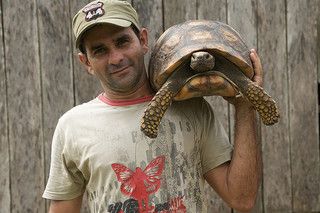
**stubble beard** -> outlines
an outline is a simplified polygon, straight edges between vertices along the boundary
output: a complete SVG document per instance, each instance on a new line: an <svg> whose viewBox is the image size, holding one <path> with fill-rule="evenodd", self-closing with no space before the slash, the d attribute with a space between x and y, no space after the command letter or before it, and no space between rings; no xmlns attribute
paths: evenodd
<svg viewBox="0 0 320 213"><path fill-rule="evenodd" d="M126 94L130 94L136 91L142 85L144 80L146 80L147 79L142 76L145 71L144 67L144 63L139 62L139 64L135 67L134 68L133 63L130 62L127 64L123 66L127 66L130 65L128 69L132 69L126 75L125 77L120 79L118 78L114 78L110 72L106 71L105 82L101 82L105 88L113 92L113 93Z"/></svg>

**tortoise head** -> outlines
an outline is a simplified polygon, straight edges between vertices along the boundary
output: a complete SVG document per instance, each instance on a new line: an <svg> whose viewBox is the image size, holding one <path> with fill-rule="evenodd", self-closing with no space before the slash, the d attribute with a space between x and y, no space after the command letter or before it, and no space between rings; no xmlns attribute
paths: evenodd
<svg viewBox="0 0 320 213"><path fill-rule="evenodd" d="M152 51L148 71L151 84L157 92L149 104L144 113L141 123L141 129L147 136L152 138L156 137L159 124L165 112L173 100L183 100L195 97L212 95L229 96L235 96L240 93L246 96L256 98L257 94L247 94L249 84L252 91L251 79L254 73L249 55L250 51L237 32L228 25L219 22L209 21L197 21L188 21L171 27L161 35ZM270 116L270 114L277 114L275 107L269 107L269 105L275 106L273 102L266 107L267 103L256 102L254 106L258 106L263 105L263 110L273 108L265 113L267 118L271 117L269 123L275 122L275 117ZM260 94L259 100L269 98L261 89L253 90Z"/></svg>
<svg viewBox="0 0 320 213"><path fill-rule="evenodd" d="M214 68L215 62L215 57L211 54L205 51L200 51L192 53L190 61L190 67L194 70L198 72L205 72Z"/></svg>

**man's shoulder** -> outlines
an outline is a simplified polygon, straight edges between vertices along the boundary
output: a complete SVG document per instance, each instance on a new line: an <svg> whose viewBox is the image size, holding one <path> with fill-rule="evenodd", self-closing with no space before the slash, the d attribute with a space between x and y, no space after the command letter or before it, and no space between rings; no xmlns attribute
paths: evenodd
<svg viewBox="0 0 320 213"><path fill-rule="evenodd" d="M99 107L99 101L96 99L91 100L91 101L77 105L67 111L60 117L59 122L59 123L63 124L66 123L70 123L71 121L76 122L79 120L81 120L86 117L91 115L93 111L93 110Z"/></svg>

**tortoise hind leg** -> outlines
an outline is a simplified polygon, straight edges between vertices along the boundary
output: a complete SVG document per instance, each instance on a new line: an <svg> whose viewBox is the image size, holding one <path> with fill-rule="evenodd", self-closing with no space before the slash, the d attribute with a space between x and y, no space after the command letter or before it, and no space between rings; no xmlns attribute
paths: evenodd
<svg viewBox="0 0 320 213"><path fill-rule="evenodd" d="M248 86L247 89L244 94L258 112L261 118L262 118L262 122L266 125L272 125L278 122L279 117L280 117L278 108L277 107L275 102L263 89L263 88L251 82Z"/></svg>

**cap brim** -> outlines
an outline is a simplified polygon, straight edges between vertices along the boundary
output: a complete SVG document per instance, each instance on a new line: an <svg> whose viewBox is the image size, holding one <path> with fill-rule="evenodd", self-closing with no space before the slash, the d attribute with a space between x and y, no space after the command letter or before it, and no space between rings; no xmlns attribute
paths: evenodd
<svg viewBox="0 0 320 213"><path fill-rule="evenodd" d="M115 19L109 18L105 19L101 18L99 19L98 19L93 22L92 22L82 29L80 34L79 35L76 40L76 45L77 49L79 47L79 43L81 39L81 38L86 31L98 24L103 24L103 23L107 24L111 24L116 25L122 27L127 27L131 26L132 22L122 19Z"/></svg>

